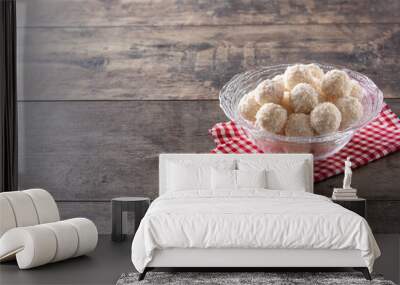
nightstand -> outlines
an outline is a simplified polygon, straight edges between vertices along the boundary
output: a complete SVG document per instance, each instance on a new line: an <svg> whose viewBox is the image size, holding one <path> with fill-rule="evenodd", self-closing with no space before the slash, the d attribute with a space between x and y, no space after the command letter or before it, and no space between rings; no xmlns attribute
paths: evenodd
<svg viewBox="0 0 400 285"><path fill-rule="evenodd" d="M141 220L144 216L150 204L150 199L145 197L119 197L111 200L112 208L112 241L122 241L126 238L126 234L123 231L123 212L134 212L135 233L139 226Z"/></svg>
<svg viewBox="0 0 400 285"><path fill-rule="evenodd" d="M347 209L352 211L365 218L367 218L367 210L366 199L362 198L359 198L355 199L346 199L348 200L343 199L339 200L337 199L332 199L333 202L338 204Z"/></svg>

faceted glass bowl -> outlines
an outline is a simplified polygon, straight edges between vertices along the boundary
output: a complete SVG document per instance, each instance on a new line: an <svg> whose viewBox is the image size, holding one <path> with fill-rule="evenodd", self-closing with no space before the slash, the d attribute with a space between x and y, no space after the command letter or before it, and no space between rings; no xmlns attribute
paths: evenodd
<svg viewBox="0 0 400 285"><path fill-rule="evenodd" d="M274 134L258 128L248 121L241 117L238 111L238 105L241 98L250 91L254 89L259 83L266 79L271 79L276 75L283 74L289 65L279 65L263 67L235 75L221 90L219 96L220 106L228 118L244 129L248 133L249 137L259 148L265 152L276 153L312 153L316 160L325 158L332 155L340 150L348 143L355 133L355 132L369 123L378 115L382 108L383 102L383 94L373 81L366 76L357 72L341 67L331 65L317 64L326 72L333 69L340 69L346 72L350 78L357 81L363 89L363 95L362 104L364 109L363 116L359 122L351 126L346 129L329 134L310 137L291 137Z"/></svg>

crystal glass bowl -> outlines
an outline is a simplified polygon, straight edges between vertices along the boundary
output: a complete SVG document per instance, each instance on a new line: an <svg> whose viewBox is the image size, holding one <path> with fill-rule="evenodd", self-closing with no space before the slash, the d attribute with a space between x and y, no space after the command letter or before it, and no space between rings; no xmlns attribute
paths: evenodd
<svg viewBox="0 0 400 285"><path fill-rule="evenodd" d="M329 134L310 137L289 137L270 133L255 126L250 122L241 117L238 111L238 105L241 98L250 91L254 89L261 81L272 78L276 75L283 73L289 65L279 65L263 67L235 75L221 90L219 96L220 106L228 118L244 129L247 133L249 137L259 148L265 152L276 153L312 153L315 159L322 159L332 155L344 147L350 140L357 130L363 127L373 120L380 113L383 103L383 95L380 89L366 76L357 72L341 67L331 65L317 64L326 72L332 69L340 69L345 71L351 79L358 81L363 89L363 95L362 104L364 109L363 116L357 124L351 126L346 129Z"/></svg>

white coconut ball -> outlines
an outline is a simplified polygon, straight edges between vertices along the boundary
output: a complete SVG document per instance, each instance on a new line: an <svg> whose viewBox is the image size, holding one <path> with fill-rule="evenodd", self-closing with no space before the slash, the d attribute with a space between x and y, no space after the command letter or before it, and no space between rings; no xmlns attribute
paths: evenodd
<svg viewBox="0 0 400 285"><path fill-rule="evenodd" d="M318 80L322 80L323 76L324 76L324 72L317 64L311 63L312 64L307 64L306 67L313 77Z"/></svg>
<svg viewBox="0 0 400 285"><path fill-rule="evenodd" d="M309 136L313 136L314 132L311 126L310 120L310 116L305 114L299 113L294 113L289 116L286 125L285 132L286 136L294 136L298 137Z"/></svg>
<svg viewBox="0 0 400 285"><path fill-rule="evenodd" d="M340 129L345 129L350 126L357 122L362 118L363 114L363 107L359 100L353 97L344 97L338 99L335 104L341 113L342 118L340 126Z"/></svg>
<svg viewBox="0 0 400 285"><path fill-rule="evenodd" d="M284 74L285 86L286 90L292 90L297 84L302 83L308 83L312 85L314 84L314 80L313 77L310 72L309 69L307 69L305 65L297 64L299 65L294 65L287 67L287 68Z"/></svg>
<svg viewBox="0 0 400 285"><path fill-rule="evenodd" d="M339 70L334 69L327 72L323 77L321 85L321 90L326 98L326 100L333 102L339 98L349 95L352 87L351 81L349 77L345 71Z"/></svg>
<svg viewBox="0 0 400 285"><path fill-rule="evenodd" d="M359 83L357 81L353 80L351 81L352 87L350 92L350 96L355 98L359 100L361 102L363 98L363 89Z"/></svg>
<svg viewBox="0 0 400 285"><path fill-rule="evenodd" d="M327 134L332 133L338 130L341 122L341 114L338 108L334 104L327 102L316 105L310 114L310 120L312 128L319 134L324 135L322 134Z"/></svg>
<svg viewBox="0 0 400 285"><path fill-rule="evenodd" d="M311 75L313 79L312 85L316 91L320 94L322 93L321 90L322 79L324 75L324 71L316 64L313 63L311 64L306 65L306 67Z"/></svg>
<svg viewBox="0 0 400 285"><path fill-rule="evenodd" d="M259 110L256 115L256 125L269 132L274 133L280 133L283 129L287 120L287 111L281 106L277 104L271 103L267 103L262 106Z"/></svg>
<svg viewBox="0 0 400 285"><path fill-rule="evenodd" d="M279 104L281 101L283 96L284 90L284 83L281 77L273 77L275 78L271 80L269 79L265 80L259 84L255 90L255 100L261 105L268 103L274 103Z"/></svg>
<svg viewBox="0 0 400 285"><path fill-rule="evenodd" d="M238 109L239 112L243 118L249 121L254 122L256 121L256 114L260 108L261 107L257 102L255 99L254 92L252 92L254 91L250 92L244 96L243 96L239 102Z"/></svg>
<svg viewBox="0 0 400 285"><path fill-rule="evenodd" d="M284 74L279 74L275 76L274 76L272 80L277 82L278 83L282 86L283 86L284 91L287 91L285 85L285 83Z"/></svg>
<svg viewBox="0 0 400 285"><path fill-rule="evenodd" d="M272 80L279 81L283 84L284 84L284 78L283 74L277 74L279 75L275 75Z"/></svg>
<svg viewBox="0 0 400 285"><path fill-rule="evenodd" d="M288 114L289 114L293 113L293 109L290 102L290 93L289 91L285 91L281 102L281 105L287 110Z"/></svg>
<svg viewBox="0 0 400 285"><path fill-rule="evenodd" d="M318 94L314 88L309 84L305 83L300 83L295 86L290 93L290 103L295 113L302 113L309 114L312 110L318 103Z"/></svg>

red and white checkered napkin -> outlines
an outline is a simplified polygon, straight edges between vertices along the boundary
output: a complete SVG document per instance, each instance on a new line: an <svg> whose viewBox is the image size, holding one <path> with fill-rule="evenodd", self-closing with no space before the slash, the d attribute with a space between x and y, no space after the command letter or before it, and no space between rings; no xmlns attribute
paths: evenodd
<svg viewBox="0 0 400 285"><path fill-rule="evenodd" d="M337 153L323 160L315 161L314 168L314 178L315 182L321 181L335 175L343 173L344 161L349 155L351 157L353 168L362 166L387 155L400 149L400 119L385 103L380 114L376 119L356 133L348 144L341 150ZM263 153L247 136L244 130L236 126L235 122L229 122L217 123L209 132L213 138L217 146L211 153Z"/></svg>

